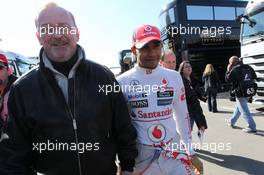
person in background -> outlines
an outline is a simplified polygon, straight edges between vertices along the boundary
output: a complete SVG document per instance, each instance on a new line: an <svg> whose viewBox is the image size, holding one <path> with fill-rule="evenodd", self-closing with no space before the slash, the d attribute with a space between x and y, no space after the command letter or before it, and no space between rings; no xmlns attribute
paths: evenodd
<svg viewBox="0 0 264 175"><path fill-rule="evenodd" d="M232 83L231 93L232 92L234 92L236 103L235 109L230 119L227 120L228 125L233 128L234 128L236 122L240 116L242 114L244 118L248 125L246 128L242 129L243 132L250 133L256 133L256 124L249 110L247 102L248 102L248 97L245 97L241 90L242 90L240 86L239 87L239 82L243 80L244 79L251 79L255 80L257 77L255 71L248 65L242 63L237 56L232 56L231 58L230 56L228 67L227 65L227 70L225 78L227 83ZM244 78L242 72L244 70L248 70L248 73L247 73Z"/></svg>
<svg viewBox="0 0 264 175"><path fill-rule="evenodd" d="M8 113L7 104L9 93L10 88L17 78L12 74L12 70L9 66L7 57L4 54L0 53L0 132L1 130L0 135L1 133L0 141L6 138L7 138L7 136L4 132L4 129L6 125L6 123L8 119Z"/></svg>
<svg viewBox="0 0 264 175"><path fill-rule="evenodd" d="M217 108L217 102L216 98L217 94L217 90L221 87L221 84L217 73L214 68L212 64L207 64L205 69L203 73L202 80L204 84L204 87L205 93L207 97L208 110L213 112L214 113L218 111Z"/></svg>
<svg viewBox="0 0 264 175"><path fill-rule="evenodd" d="M164 50L163 55L161 58L160 63L163 67L173 70L177 69L176 68L176 57L173 51L169 49L165 49L167 50Z"/></svg>
<svg viewBox="0 0 264 175"><path fill-rule="evenodd" d="M79 31L72 13L54 3L48 3L40 12L37 16L35 22L37 30L37 37L42 47L39 54L40 61L39 66L20 78L11 88L8 102L9 118L6 131L9 137L0 143L0 175L36 175L37 172L47 175L111 175L116 174L117 170L115 162L117 154L120 162L121 169L123 174L132 174L135 163L135 158L137 157L136 138L137 138L136 131L131 122L127 106L122 92L115 92L106 87L112 87L118 83L111 72L106 68L98 64L87 59L83 48L76 43L79 41Z"/></svg>
<svg viewBox="0 0 264 175"><path fill-rule="evenodd" d="M182 77L186 93L186 98L189 115L190 116L191 128L193 129L194 122L195 122L198 128L198 130L202 132L203 133L207 128L207 124L206 119L203 113L203 111L200 105L199 99L205 102L206 101L206 97L202 96L202 93L200 89L196 79L192 76L192 68L190 63L186 61L183 61L179 66L179 70L178 70Z"/></svg>

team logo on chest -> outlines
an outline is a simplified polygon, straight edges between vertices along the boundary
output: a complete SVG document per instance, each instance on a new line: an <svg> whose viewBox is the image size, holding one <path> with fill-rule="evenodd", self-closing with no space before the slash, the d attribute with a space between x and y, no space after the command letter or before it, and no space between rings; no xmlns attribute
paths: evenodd
<svg viewBox="0 0 264 175"><path fill-rule="evenodd" d="M163 77L161 80L161 84L159 88L159 90L163 91L168 90L173 90L175 89L171 86L169 86L169 82L167 78Z"/></svg>
<svg viewBox="0 0 264 175"><path fill-rule="evenodd" d="M161 81L163 86L167 86L168 85L168 81L164 78L163 77L162 81Z"/></svg>
<svg viewBox="0 0 264 175"><path fill-rule="evenodd" d="M164 126L160 124L156 124L158 125L153 125L150 127L149 127L148 131L148 135L151 141L156 142L160 142L164 140L166 136L166 131Z"/></svg>
<svg viewBox="0 0 264 175"><path fill-rule="evenodd" d="M130 82L130 86L136 86L140 84L141 83L137 80L133 80Z"/></svg>

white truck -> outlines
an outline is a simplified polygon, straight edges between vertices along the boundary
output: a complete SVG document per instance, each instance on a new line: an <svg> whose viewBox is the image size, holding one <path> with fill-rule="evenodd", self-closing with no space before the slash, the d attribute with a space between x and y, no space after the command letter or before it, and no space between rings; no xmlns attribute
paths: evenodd
<svg viewBox="0 0 264 175"><path fill-rule="evenodd" d="M256 103L264 104L264 0L249 0L244 13L240 16L241 26L241 32L240 36L241 46L241 58L245 64L250 65L255 71L257 75L257 83L258 87L257 94L252 101Z"/></svg>

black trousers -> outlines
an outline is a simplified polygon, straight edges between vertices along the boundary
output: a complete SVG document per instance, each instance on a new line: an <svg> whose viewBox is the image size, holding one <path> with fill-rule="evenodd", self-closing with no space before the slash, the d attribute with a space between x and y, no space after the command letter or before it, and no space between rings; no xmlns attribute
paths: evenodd
<svg viewBox="0 0 264 175"><path fill-rule="evenodd" d="M208 96L207 102L208 106L208 110L213 112L217 112L217 100L216 102L217 90L215 89L208 89L207 92L207 98Z"/></svg>

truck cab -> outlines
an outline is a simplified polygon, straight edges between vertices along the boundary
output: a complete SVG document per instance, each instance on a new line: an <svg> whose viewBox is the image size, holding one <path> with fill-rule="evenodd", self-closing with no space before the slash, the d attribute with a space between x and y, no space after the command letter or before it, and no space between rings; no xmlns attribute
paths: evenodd
<svg viewBox="0 0 264 175"><path fill-rule="evenodd" d="M254 97L254 102L264 104L264 19L264 0L250 0L247 5L244 14L240 16L241 26L241 33L240 37L241 47L241 58L245 64L250 65L255 71L257 75L257 86L258 84L257 96Z"/></svg>
<svg viewBox="0 0 264 175"><path fill-rule="evenodd" d="M1 51L1 53L5 54L8 57L9 65L13 71L13 73L16 77L20 77L23 74L27 72L32 68L38 64L38 59L34 58L31 59L16 53L8 51L6 52Z"/></svg>

